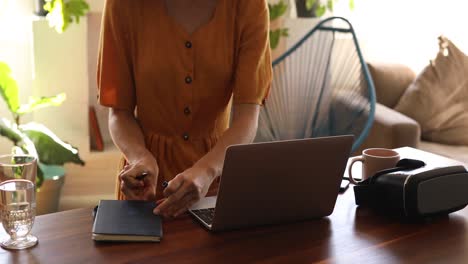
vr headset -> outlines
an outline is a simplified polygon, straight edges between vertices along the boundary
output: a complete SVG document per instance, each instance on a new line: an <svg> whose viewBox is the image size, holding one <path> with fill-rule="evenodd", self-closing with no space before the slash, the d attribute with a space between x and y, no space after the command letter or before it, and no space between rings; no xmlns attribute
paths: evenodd
<svg viewBox="0 0 468 264"><path fill-rule="evenodd" d="M354 187L356 205L370 207L383 213L408 218L417 218L447 214L463 209L468 203L468 173L463 166L455 166L432 168L428 166L423 162L418 160L402 159L397 163L396 167L378 172L373 176Z"/></svg>

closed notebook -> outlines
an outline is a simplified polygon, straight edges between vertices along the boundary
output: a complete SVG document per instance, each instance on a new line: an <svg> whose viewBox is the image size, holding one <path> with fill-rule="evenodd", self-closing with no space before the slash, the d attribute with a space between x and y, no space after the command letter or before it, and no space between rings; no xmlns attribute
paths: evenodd
<svg viewBox="0 0 468 264"><path fill-rule="evenodd" d="M96 214L92 232L92 239L98 241L124 241L147 242L159 242L162 237L162 222L160 216L153 214L153 210L156 206L156 202L138 201L106 200L101 200L98 207Z"/></svg>

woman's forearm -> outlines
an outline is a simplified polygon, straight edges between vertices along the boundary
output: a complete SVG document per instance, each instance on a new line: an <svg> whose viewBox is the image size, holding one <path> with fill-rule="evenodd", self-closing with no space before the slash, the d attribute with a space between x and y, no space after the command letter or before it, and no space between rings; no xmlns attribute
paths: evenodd
<svg viewBox="0 0 468 264"><path fill-rule="evenodd" d="M143 133L140 126L134 116L130 111L111 108L109 111L109 128L112 139L114 143L120 150L124 155L126 159L130 162L135 161L140 159L144 156L150 154L146 147Z"/></svg>
<svg viewBox="0 0 468 264"><path fill-rule="evenodd" d="M156 193L156 186L159 170L157 163L150 151L146 149L144 135L139 124L131 111L114 109L110 109L109 118L109 128L113 141L124 155L127 161L126 165L119 174L120 187L120 191L124 194L126 199L135 200L143 200L154 201ZM148 176L138 179L144 172Z"/></svg>
<svg viewBox="0 0 468 264"><path fill-rule="evenodd" d="M221 175L224 162L225 153L228 146L238 144L244 144L251 143L255 137L258 125L258 117L260 109L260 106L252 104L242 104L234 107L233 116L233 120L230 127L219 139L214 148L194 165L206 169L207 174L214 178Z"/></svg>

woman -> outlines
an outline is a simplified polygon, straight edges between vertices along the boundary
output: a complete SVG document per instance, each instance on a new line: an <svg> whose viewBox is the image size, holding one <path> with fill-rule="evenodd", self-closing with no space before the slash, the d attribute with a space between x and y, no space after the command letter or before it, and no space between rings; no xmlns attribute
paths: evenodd
<svg viewBox="0 0 468 264"><path fill-rule="evenodd" d="M98 73L99 103L110 108L109 128L114 142L124 155L125 165L118 176L118 199L161 200L153 212L168 217L176 217L209 192L215 195L217 186L216 178L221 174L226 149L229 145L250 143L255 137L260 107L267 96L271 80L271 63L268 34L269 30L269 16L266 0L107 0L103 18ZM231 97L233 106L231 123L229 126L231 107ZM170 182L166 188L161 187L164 180Z"/></svg>

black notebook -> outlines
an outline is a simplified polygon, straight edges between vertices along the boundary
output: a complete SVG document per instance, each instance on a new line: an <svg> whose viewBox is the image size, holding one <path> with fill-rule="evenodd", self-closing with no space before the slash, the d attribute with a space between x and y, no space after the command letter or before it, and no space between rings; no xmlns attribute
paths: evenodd
<svg viewBox="0 0 468 264"><path fill-rule="evenodd" d="M101 200L96 213L92 233L92 239L98 241L124 241L147 242L159 242L162 237L162 222L160 216L153 214L153 210L156 206L156 202L136 201L106 200Z"/></svg>

